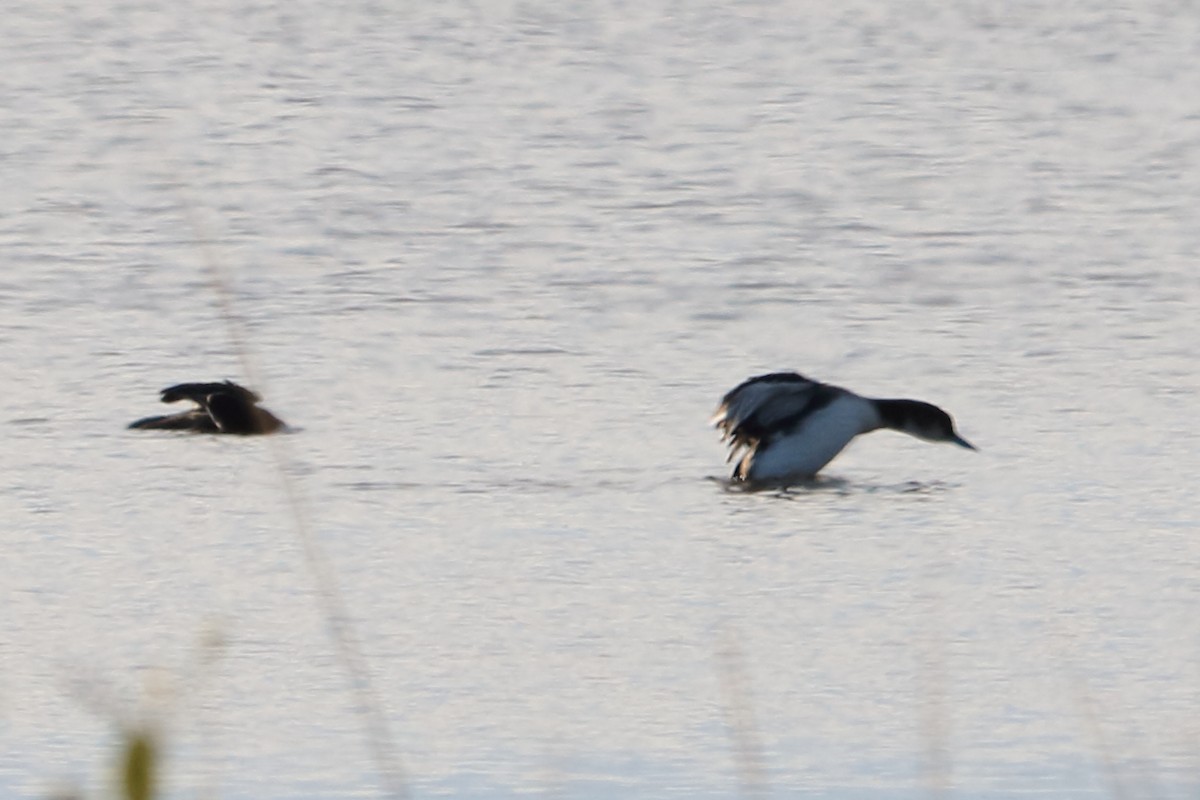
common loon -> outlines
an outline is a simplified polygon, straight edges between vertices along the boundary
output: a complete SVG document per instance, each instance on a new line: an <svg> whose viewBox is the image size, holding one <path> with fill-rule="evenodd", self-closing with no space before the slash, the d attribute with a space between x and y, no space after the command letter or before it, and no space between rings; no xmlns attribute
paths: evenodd
<svg viewBox="0 0 1200 800"><path fill-rule="evenodd" d="M195 402L199 407L175 414L147 417L129 424L129 429L180 430L202 433L217 433L247 435L273 433L285 427L284 423L269 411L257 405L261 398L251 390L227 380L219 383L188 383L171 386L161 391L161 402L170 403L185 399Z"/></svg>
<svg viewBox="0 0 1200 800"><path fill-rule="evenodd" d="M882 428L897 430L925 440L950 442L969 449L977 449L956 432L951 417L937 406L912 399L868 399L845 389L811 380L795 372L781 372L750 378L726 394L712 421L730 447L728 461L737 461L731 480L777 485L810 479L836 456L858 435Z"/></svg>

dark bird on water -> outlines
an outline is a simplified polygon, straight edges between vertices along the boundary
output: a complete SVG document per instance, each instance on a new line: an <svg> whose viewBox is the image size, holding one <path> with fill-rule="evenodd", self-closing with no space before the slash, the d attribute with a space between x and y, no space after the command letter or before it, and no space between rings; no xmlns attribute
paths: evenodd
<svg viewBox="0 0 1200 800"><path fill-rule="evenodd" d="M794 372L768 374L752 378L726 393L712 421L730 447L729 460L736 462L732 477L733 481L777 485L811 479L858 435L883 428L900 431L930 442L949 442L971 450L977 449L958 434L950 415L937 406L917 400L866 398L840 387L814 381Z"/></svg>
<svg viewBox="0 0 1200 800"><path fill-rule="evenodd" d="M181 400L192 400L198 407L174 414L146 417L129 424L129 429L156 430L177 430L202 433L250 435L273 433L285 427L284 423L268 410L256 404L262 399L257 393L231 381L210 383L183 383L161 390L161 402L171 403Z"/></svg>

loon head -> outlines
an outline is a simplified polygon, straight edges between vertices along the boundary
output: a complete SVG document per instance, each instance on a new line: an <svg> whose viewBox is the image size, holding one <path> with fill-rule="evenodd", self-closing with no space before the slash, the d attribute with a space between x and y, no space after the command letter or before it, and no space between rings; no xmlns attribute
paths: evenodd
<svg viewBox="0 0 1200 800"><path fill-rule="evenodd" d="M885 420L894 415L898 417L899 425L888 425L918 438L933 442L949 442L971 450L977 450L976 447L959 435L949 414L935 405L921 401L909 400L887 401L892 404L893 414L885 416Z"/></svg>

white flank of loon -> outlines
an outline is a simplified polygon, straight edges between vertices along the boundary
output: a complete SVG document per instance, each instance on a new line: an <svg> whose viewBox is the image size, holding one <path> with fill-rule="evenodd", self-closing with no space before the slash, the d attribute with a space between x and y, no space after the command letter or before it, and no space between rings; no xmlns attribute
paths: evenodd
<svg viewBox="0 0 1200 800"><path fill-rule="evenodd" d="M951 417L937 406L916 400L865 398L843 388L813 381L795 372L765 374L749 379L726 394L712 420L730 449L728 461L737 461L731 479L752 483L779 484L810 479L860 434L884 428L900 431L927 441L953 443L969 449L977 449L956 432Z"/></svg>

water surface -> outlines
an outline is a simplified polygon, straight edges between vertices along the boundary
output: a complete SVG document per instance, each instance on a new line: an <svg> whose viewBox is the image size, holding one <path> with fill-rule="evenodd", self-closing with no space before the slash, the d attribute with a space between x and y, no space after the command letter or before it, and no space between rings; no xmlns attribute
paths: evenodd
<svg viewBox="0 0 1200 800"><path fill-rule="evenodd" d="M1195 422L1200 100L1193 87L1200 17L1188 4L989 8L932 4L441 4L397 10L375 4L194 2L167 7L96 2L64 15L36 5L14 11L0 33L5 189L0 195L0 302L3 552L0 568L0 795L44 796L56 785L103 786L119 720L150 719L164 730L168 795L267 798L376 796L379 773L280 479L281 462L343 595L413 796L623 798L774 796L848 798L1193 796L1200 706ZM726 491L722 448L705 423L723 392L750 374L792 368L875 396L911 396L947 407L979 455L881 432L853 445L816 485L783 493ZM161 386L227 377L250 382L298 433L271 442L124 431L125 423L155 411Z"/></svg>

